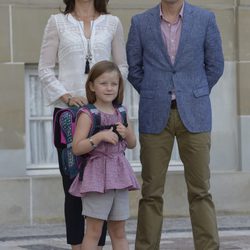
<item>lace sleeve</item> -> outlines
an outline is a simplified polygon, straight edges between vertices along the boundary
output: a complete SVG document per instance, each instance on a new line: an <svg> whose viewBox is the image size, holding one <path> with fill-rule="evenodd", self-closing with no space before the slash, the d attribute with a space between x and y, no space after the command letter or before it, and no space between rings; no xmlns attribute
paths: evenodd
<svg viewBox="0 0 250 250"><path fill-rule="evenodd" d="M58 98L67 93L67 91L56 77L55 72L55 66L57 61L57 57L59 44L59 39L56 21L53 15L49 19L47 25L45 29L42 43L41 48L38 71L40 80L42 85L44 93L50 105L58 99Z"/></svg>
<svg viewBox="0 0 250 250"><path fill-rule="evenodd" d="M119 19L117 17L118 21L115 33L113 38L112 45L112 56L113 60L118 66L121 72L124 79L125 81L127 78L128 70L128 66L127 62L125 46L124 35L123 28L121 23Z"/></svg>

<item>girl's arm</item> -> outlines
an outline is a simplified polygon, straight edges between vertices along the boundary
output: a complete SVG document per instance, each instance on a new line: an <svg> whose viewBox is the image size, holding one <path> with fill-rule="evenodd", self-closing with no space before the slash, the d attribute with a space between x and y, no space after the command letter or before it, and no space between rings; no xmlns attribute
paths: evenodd
<svg viewBox="0 0 250 250"><path fill-rule="evenodd" d="M136 137L131 125L131 124L128 119L128 126L126 127L121 123L117 123L118 127L117 125L117 130L118 132L127 143L127 148L131 149L134 148L135 148L136 144Z"/></svg>
<svg viewBox="0 0 250 250"><path fill-rule="evenodd" d="M77 124L73 139L73 143L72 148L74 154L78 156L79 155L85 154L89 152L95 148L100 142L104 141L115 145L118 141L118 136L112 131L112 127L110 130L105 130L97 133L89 138L88 137L89 132L91 128L92 121L88 114L84 113L81 113L77 121Z"/></svg>

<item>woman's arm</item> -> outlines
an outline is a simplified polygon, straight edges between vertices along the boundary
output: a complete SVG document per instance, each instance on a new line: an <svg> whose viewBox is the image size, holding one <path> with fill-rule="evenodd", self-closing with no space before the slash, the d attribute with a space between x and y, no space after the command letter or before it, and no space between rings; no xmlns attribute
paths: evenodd
<svg viewBox="0 0 250 250"><path fill-rule="evenodd" d="M59 39L56 21L54 16L52 15L49 19L45 29L40 53L39 65L38 70L40 81L44 90L44 92L50 104L51 104L61 97L62 101L67 104L68 100L70 96L64 87L56 77L55 72L55 66L57 61L57 57L59 44Z"/></svg>
<svg viewBox="0 0 250 250"><path fill-rule="evenodd" d="M113 60L118 66L122 74L124 80L126 80L127 79L128 69L127 59L126 54L126 50L125 45L123 28L121 23L119 19L117 18L118 23L117 24L116 31L113 38L112 43L112 54Z"/></svg>

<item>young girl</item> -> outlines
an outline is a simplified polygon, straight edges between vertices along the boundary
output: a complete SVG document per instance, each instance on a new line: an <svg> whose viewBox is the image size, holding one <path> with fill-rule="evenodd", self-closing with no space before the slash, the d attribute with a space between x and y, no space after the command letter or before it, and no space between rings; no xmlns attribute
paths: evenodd
<svg viewBox="0 0 250 250"><path fill-rule="evenodd" d="M119 140L118 135L110 129L101 131L90 137L88 135L92 125L91 113L84 107L79 111L76 130L74 135L73 146L73 151L75 155L89 154L87 165L85 166L82 182L77 177L71 186L69 192L73 195L82 197L83 213L86 217L87 223L86 233L82 245L82 249L87 250L95 250L101 234L103 222L108 220L108 229L112 244L113 249L118 250L128 250L129 248L125 232L125 221L129 216L129 206L128 191L139 189L139 185L130 165L125 156L124 152L126 148L134 148L136 145L136 138L130 124L126 128L122 123L121 116L116 107L122 103L123 97L123 83L122 76L116 64L108 61L101 61L93 66L88 77L86 84L86 93L88 102L94 104L101 114L101 125L108 125L117 124L117 131L123 139Z"/></svg>

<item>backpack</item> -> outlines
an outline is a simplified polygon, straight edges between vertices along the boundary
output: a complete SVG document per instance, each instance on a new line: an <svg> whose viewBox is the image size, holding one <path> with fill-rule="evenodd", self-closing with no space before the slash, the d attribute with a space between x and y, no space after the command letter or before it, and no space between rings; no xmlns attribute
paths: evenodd
<svg viewBox="0 0 250 250"><path fill-rule="evenodd" d="M62 148L62 152L61 156L62 164L64 173L72 179L79 173L79 179L82 180L83 172L88 158L88 154L77 156L73 155L72 148L73 136L75 131L77 114L82 107L87 108L92 116L92 120L93 124L89 133L88 137L89 137L104 129L109 129L112 127L114 132L118 135L120 141L122 138L116 129L117 125L115 124L104 126L101 125L101 117L100 113L96 107L92 104L87 104L80 108L76 107L72 107L65 109L60 109L55 115L54 124L54 143L56 147ZM116 107L121 116L123 125L127 127L127 120L126 109L121 105ZM57 138L55 138L55 133L59 134L59 143Z"/></svg>

